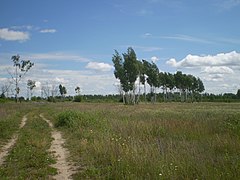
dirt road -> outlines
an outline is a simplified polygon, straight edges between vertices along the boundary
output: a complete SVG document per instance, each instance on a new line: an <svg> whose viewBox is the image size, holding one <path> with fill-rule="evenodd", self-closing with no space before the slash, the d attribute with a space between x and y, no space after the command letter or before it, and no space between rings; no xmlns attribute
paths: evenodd
<svg viewBox="0 0 240 180"><path fill-rule="evenodd" d="M71 179L71 177L74 173L74 169L76 169L71 163L67 161L67 157L69 156L69 151L63 146L65 142L65 141L62 137L61 133L59 131L55 130L52 123L41 114L40 117L48 123L52 130L52 136L53 140L49 151L53 153L53 154L56 159L56 164L51 165L58 170L58 174L52 177L55 179L60 180Z"/></svg>

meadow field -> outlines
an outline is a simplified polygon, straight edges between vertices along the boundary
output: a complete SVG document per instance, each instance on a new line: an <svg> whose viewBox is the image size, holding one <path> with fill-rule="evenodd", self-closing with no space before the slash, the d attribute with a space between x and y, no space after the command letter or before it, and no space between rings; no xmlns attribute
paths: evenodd
<svg viewBox="0 0 240 180"><path fill-rule="evenodd" d="M175 103L141 104L133 106L128 106L117 103L78 103L65 102L61 103L24 103L20 104L8 103L0 104L0 154L5 144L17 133L18 138L15 144L11 147L0 168L0 179L45 179L50 178L58 173L58 169L51 165L56 163L56 159L49 150L52 140L51 134L54 129L60 132L65 140L64 147L70 152L67 161L75 165L73 179L240 179L240 103ZM19 125L26 114L27 120L25 126L19 129ZM40 114L53 123L54 127L50 127Z"/></svg>

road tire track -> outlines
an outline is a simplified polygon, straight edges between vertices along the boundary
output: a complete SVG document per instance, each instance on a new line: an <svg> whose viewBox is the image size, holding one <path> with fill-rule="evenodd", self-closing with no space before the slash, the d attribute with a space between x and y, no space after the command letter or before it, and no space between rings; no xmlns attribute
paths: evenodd
<svg viewBox="0 0 240 180"><path fill-rule="evenodd" d="M54 158L56 158L56 163L52 165L50 165L58 170L58 174L52 177L53 178L58 180L59 179L63 180L72 179L71 177L75 172L76 168L72 164L67 161L67 157L69 157L69 151L63 146L65 142L65 141L62 137L61 133L58 131L54 129L53 125L50 120L46 119L43 115L44 114L40 114L40 117L48 123L52 130L52 136L53 140L51 144L51 146L49 150L52 154L53 153Z"/></svg>
<svg viewBox="0 0 240 180"><path fill-rule="evenodd" d="M0 166L4 163L5 159L7 156L12 147L14 146L18 138L18 133L14 134L7 144L2 147L2 151L0 153ZM19 130L23 128L25 126L27 119L26 114L22 119L22 120L19 126Z"/></svg>

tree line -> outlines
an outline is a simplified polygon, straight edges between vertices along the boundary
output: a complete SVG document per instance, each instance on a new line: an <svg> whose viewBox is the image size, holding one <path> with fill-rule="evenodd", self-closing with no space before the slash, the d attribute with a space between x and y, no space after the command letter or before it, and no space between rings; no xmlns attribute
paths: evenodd
<svg viewBox="0 0 240 180"><path fill-rule="evenodd" d="M181 96L181 101L194 101L195 97L197 96L205 90L204 85L201 79L190 74L183 74L180 70L173 74L165 72L160 72L157 66L154 62L148 62L147 60L143 60L139 61L133 48L129 47L126 53L122 53L122 57L116 49L113 55L112 60L115 69L114 72L115 77L120 81L120 91L122 95L123 101L126 104L134 104L139 102L140 94L140 89L141 85L144 86L144 90L145 100L146 102L146 82L150 87L151 101L156 103L156 97L157 89L162 89L164 96L164 101L168 101L171 100L173 92L179 92L180 98ZM138 90L136 89L138 85Z"/></svg>
<svg viewBox="0 0 240 180"><path fill-rule="evenodd" d="M36 81L28 79L27 83L28 95L28 100L33 100L38 101L47 100L51 102L60 101L91 102L123 102L126 104L134 104L141 101L150 102L177 101L186 102L201 101L210 102L214 101L221 102L238 102L240 99L240 88L237 92L237 94L227 93L218 95L203 93L205 89L201 79L190 74L185 74L180 71L178 71L174 74L167 72L160 72L157 66L154 62L149 62L146 60L137 60L136 54L132 48L128 48L126 53L120 54L115 49L115 54L113 54L112 60L115 68L114 73L115 77L119 80L120 84L118 88L120 95L81 95L80 86L75 88L76 96L66 96L67 92L67 88L60 84L59 86L50 84L42 85L41 90L41 97L34 96L32 99L33 90L36 86ZM24 100L24 97L18 97L20 90L19 83L26 74L35 64L29 60L21 60L19 54L11 58L14 68L12 72L8 71L11 77L10 83L2 85L0 89L1 91L0 98L3 99L9 96L9 90L11 85L15 85L12 91L15 101ZM147 92L147 84L150 88L151 91ZM144 93L140 92L142 87L144 88Z"/></svg>

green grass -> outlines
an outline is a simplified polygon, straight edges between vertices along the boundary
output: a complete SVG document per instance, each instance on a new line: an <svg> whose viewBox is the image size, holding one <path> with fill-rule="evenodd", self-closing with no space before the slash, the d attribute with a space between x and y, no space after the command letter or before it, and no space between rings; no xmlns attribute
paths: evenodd
<svg viewBox="0 0 240 180"><path fill-rule="evenodd" d="M54 103L56 104L35 105L39 110L29 114L30 119L20 134L19 140L7 160L5 166L1 168L0 175L9 177L9 179L16 178L18 174L22 178L28 177L25 173L27 168L28 174L35 178L46 178L56 171L48 166L52 160L46 150L50 147L50 129L44 121L40 121L37 115L41 111L49 119L54 123L56 128L62 132L66 141L65 145L70 151L70 159L75 162L79 168L73 179L240 179L240 103L178 103L144 104L133 106L126 106L121 104L81 103ZM30 161L31 156L34 156L35 162ZM29 148L37 156L28 152ZM37 173L36 169L41 169ZM30 110L30 107L25 108Z"/></svg>
<svg viewBox="0 0 240 180"><path fill-rule="evenodd" d="M37 115L33 113L29 113L27 123L19 133L19 137L16 144L10 152L6 160L6 163L0 169L0 177L7 179L47 179L51 175L56 173L56 169L50 167L50 164L54 163L54 161L50 154L50 152L46 151L50 148L51 138L51 133L48 124L44 121Z"/></svg>
<svg viewBox="0 0 240 180"><path fill-rule="evenodd" d="M14 133L18 130L20 122L21 122L23 115L30 111L31 111L31 107L27 104L23 104L7 103L1 104L0 102L0 147L8 140L12 137ZM1 153L1 149L0 151Z"/></svg>
<svg viewBox="0 0 240 180"><path fill-rule="evenodd" d="M240 130L239 126L240 118L240 104L225 104L205 103L193 104L169 103L167 104L127 106L116 104L86 104L80 105L72 104L64 105L64 110L60 113L55 113L55 123L56 125L62 120L66 120L70 117L72 126L65 125L59 126L59 129L64 132L67 142L67 147L70 149L72 158L79 166L80 170L74 177L77 179L83 179L87 178L94 179L169 179L240 179ZM63 104L55 107L57 111L62 108Z"/></svg>

